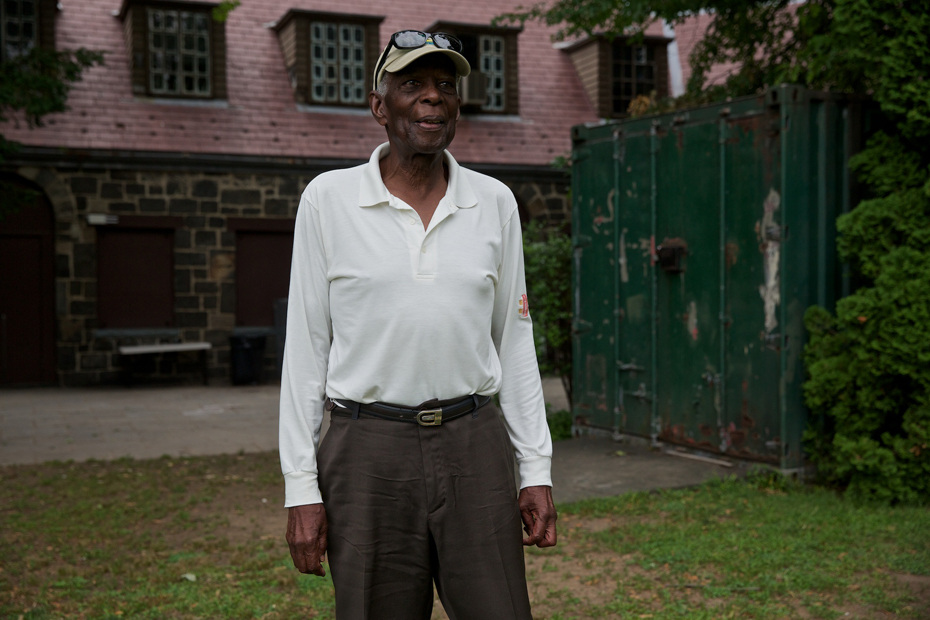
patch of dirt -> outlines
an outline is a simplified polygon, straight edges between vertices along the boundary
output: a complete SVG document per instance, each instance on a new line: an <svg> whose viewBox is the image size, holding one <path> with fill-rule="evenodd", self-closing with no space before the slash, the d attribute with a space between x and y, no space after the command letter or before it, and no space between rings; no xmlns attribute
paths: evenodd
<svg viewBox="0 0 930 620"><path fill-rule="evenodd" d="M165 518L126 524L126 530L142 533L158 528L157 556L216 546L232 548L253 545L257 540L268 553L288 555L284 534L288 512L282 507L283 483L275 473L276 457L258 454L240 462L236 456L205 460L101 464L61 467L3 470L3 481L10 485L18 475L29 479L17 481L29 488L43 488L43 481L62 479L56 485L66 485L65 472L87 470L86 476L124 476L131 486L137 471L157 470L163 501L171 507ZM641 516L584 517L566 514L559 519L559 545L553 549L526 551L527 580L535 618L546 618L570 612L578 618L618 601L636 601L641 607L661 611L664 607L663 596L672 588L677 601L711 609L716 603L707 587L717 581L713 574L683 575L661 566L643 570L635 555L616 553L597 545L589 535L626 528L657 518L656 514ZM34 548L24 559L31 567L30 579L42 582L83 574L81 562L59 555L59 550L46 545L45 535L7 532L0 541L12 549ZM891 574L892 586L910 594L913 600L901 612L900 617L930 618L930 576ZM832 607L847 618L890 618L895 616L864 604ZM34 591L14 581L8 601L22 601L23 610ZM56 486L36 498L32 504L54 501ZM432 620L448 620L436 596ZM798 599L795 618L812 617ZM154 552L142 549L143 556ZM174 489L183 485L183 493Z"/></svg>

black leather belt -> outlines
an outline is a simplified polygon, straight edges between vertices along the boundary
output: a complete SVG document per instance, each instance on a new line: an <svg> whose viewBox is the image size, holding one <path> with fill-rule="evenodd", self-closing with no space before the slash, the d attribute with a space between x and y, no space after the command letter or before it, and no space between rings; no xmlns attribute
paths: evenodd
<svg viewBox="0 0 930 620"><path fill-rule="evenodd" d="M415 423L424 426L440 426L441 424L476 411L485 405L491 400L490 396L471 395L467 397L445 401L429 401L417 408L409 408L382 402L360 403L343 399L333 399L327 398L326 408L335 415L350 416L355 419L361 414L386 419Z"/></svg>

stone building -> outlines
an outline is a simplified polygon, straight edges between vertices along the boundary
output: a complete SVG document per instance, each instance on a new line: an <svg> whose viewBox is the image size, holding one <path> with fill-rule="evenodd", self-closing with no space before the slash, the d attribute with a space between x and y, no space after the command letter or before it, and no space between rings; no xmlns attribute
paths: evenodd
<svg viewBox="0 0 930 620"><path fill-rule="evenodd" d="M198 380L204 362L208 376L227 381L236 344L268 337L263 364L269 376L275 366L275 301L286 297L294 217L302 188L321 171L362 163L385 136L367 110L367 95L378 52L395 30L412 27L458 35L476 72L462 84L463 114L451 151L461 164L499 178L513 189L524 217L569 223L568 173L552 168L551 161L570 152L570 127L618 113L621 97L669 89L667 38L649 37L634 48L595 38L568 46L552 44L552 30L531 22L521 28L491 24L496 15L520 3L496 0L368 3L361 0L246 0L223 22L212 18L216 2L176 0L10 0L3 3L1 52L5 60L35 46L103 51L106 63L88 70L70 94L68 112L47 117L44 126L32 129L14 119L0 127L0 133L24 146L0 165L3 179L36 192L35 205L0 220L0 385L84 385L117 382L130 361L118 348L146 344L209 343L209 350L171 351L138 357L137 373L150 379Z"/></svg>

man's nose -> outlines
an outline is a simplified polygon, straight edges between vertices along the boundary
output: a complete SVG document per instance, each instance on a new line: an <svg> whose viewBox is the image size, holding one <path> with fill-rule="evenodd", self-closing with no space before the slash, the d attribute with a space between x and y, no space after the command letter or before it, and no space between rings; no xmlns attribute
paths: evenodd
<svg viewBox="0 0 930 620"><path fill-rule="evenodd" d="M437 102L440 98L440 91L438 81L434 80L426 80L423 84L423 88L421 94L421 100L431 102Z"/></svg>

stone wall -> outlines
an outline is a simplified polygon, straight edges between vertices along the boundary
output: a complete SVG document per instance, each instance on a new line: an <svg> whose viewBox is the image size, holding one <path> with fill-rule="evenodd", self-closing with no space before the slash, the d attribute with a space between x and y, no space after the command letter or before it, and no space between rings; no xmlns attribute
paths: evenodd
<svg viewBox="0 0 930 620"><path fill-rule="evenodd" d="M116 349L117 345L156 342L156 336L99 331L97 316L97 227L88 222L88 214L180 218L174 237L174 265L175 323L182 341L209 341L213 348L207 353L210 378L227 382L230 372L230 336L236 326L235 233L229 229L229 218L294 220L300 193L314 174L243 172L230 173L120 169L28 166L15 170L19 175L37 184L52 202L56 224L56 269L57 363L60 384L71 386L119 382L123 365ZM571 209L565 194L566 182L513 181L502 178L514 189L524 217L542 218L555 226L569 222ZM196 382L201 378L197 354L180 353L145 358L138 375L148 381L166 379ZM270 378L276 365L275 343L272 335L266 340L265 375Z"/></svg>

